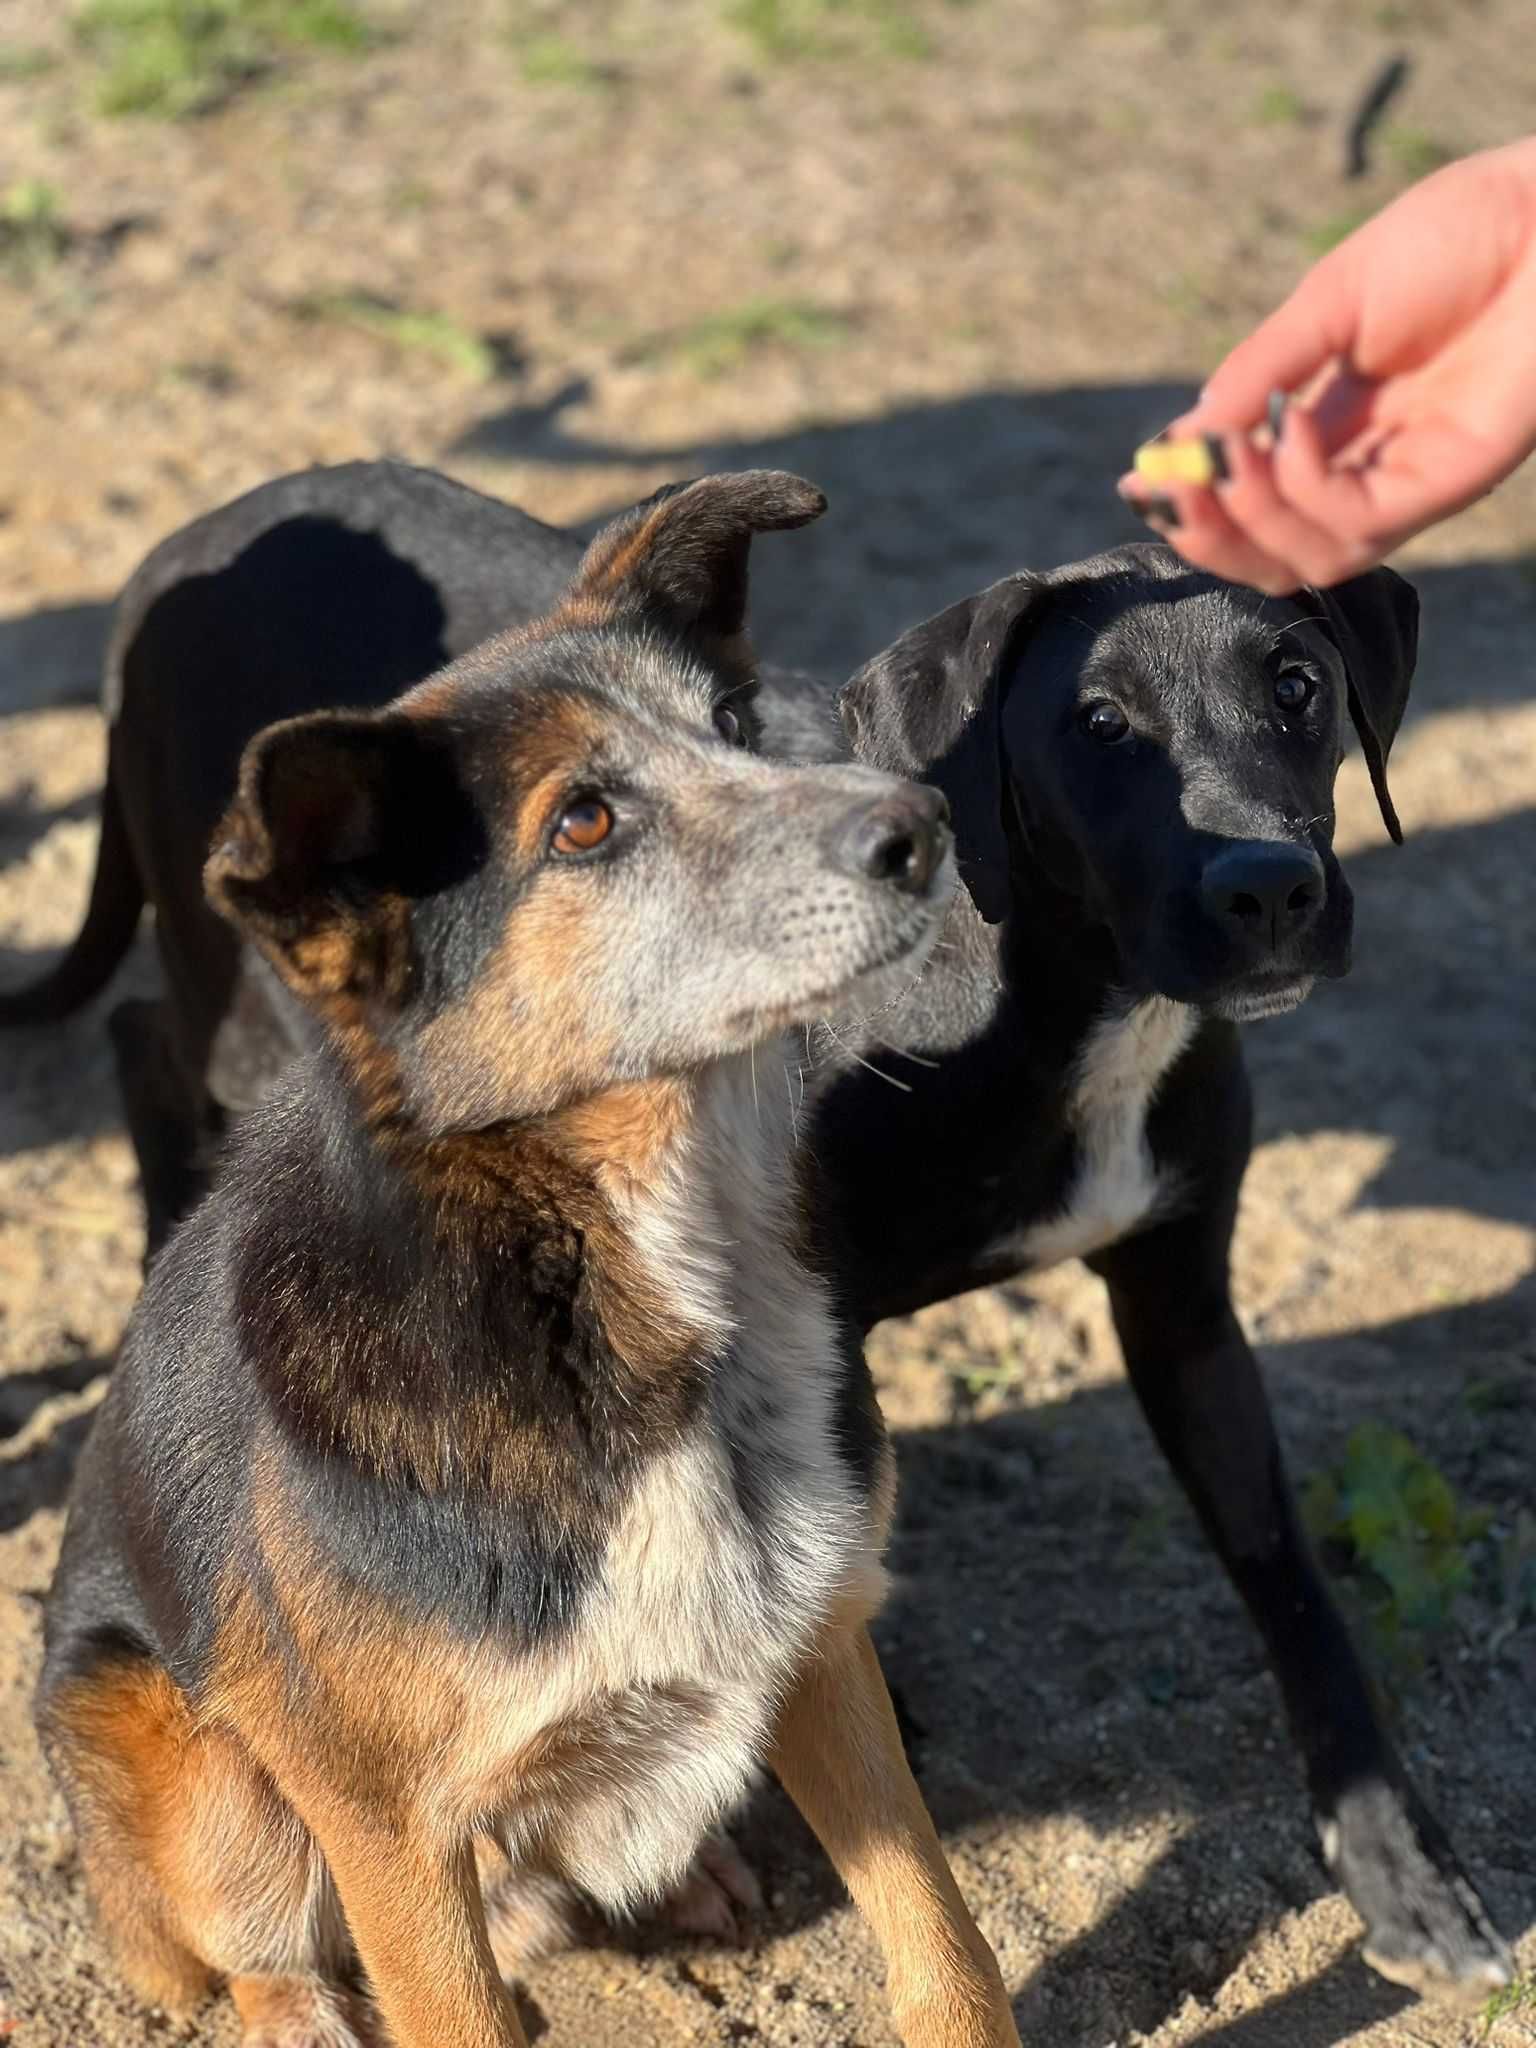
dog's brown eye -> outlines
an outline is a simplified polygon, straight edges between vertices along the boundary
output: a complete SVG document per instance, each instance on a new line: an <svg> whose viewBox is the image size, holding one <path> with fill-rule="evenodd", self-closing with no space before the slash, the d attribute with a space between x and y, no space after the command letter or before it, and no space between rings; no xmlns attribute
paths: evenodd
<svg viewBox="0 0 1536 2048"><path fill-rule="evenodd" d="M584 853L598 846L609 836L614 822L613 815L608 806L595 798L570 805L560 816L552 841L553 850L562 854Z"/></svg>
<svg viewBox="0 0 1536 2048"><path fill-rule="evenodd" d="M1127 738L1131 731L1130 722L1120 706L1106 700L1090 704L1081 715L1081 727L1089 737L1103 745L1115 745Z"/></svg>
<svg viewBox="0 0 1536 2048"><path fill-rule="evenodd" d="M728 704L721 704L714 709L713 718L715 730L723 740L732 745L741 745L743 740L743 731L740 719L735 710Z"/></svg>
<svg viewBox="0 0 1536 2048"><path fill-rule="evenodd" d="M1310 699L1314 690L1313 680L1302 670L1287 670L1277 678L1274 688L1274 698L1277 705L1283 712L1294 713L1302 709Z"/></svg>

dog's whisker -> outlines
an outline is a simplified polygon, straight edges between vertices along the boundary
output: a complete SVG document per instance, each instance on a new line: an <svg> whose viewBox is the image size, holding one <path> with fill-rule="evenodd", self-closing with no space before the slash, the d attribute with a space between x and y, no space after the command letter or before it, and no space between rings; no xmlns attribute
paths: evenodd
<svg viewBox="0 0 1536 2048"><path fill-rule="evenodd" d="M886 1073L845 1043L828 1020L823 1019L825 1027L844 1054L872 1074L901 1092L912 1093L912 1085Z"/></svg>
<svg viewBox="0 0 1536 2048"><path fill-rule="evenodd" d="M799 1144L800 1134L798 1112L804 1098L804 1069L797 1067L792 1071L798 1073L801 1083L800 1104L796 1102L791 1067L787 1064L783 1068L788 1100L792 1139L795 1144Z"/></svg>
<svg viewBox="0 0 1536 2048"><path fill-rule="evenodd" d="M882 1039L880 1043L881 1049L903 1058L914 1064L932 1071L940 1071L940 1062L917 1054L907 1049Z"/></svg>

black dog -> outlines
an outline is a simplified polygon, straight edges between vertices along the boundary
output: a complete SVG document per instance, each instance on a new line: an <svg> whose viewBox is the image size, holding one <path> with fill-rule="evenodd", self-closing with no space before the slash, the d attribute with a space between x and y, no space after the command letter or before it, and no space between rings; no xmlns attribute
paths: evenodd
<svg viewBox="0 0 1536 2048"><path fill-rule="evenodd" d="M1509 1978L1509 1953L1381 1728L1362 1669L1302 1537L1261 1379L1230 1302L1228 1252L1251 1139L1250 1097L1236 1024L1290 1008L1349 965L1353 900L1332 848L1335 774L1352 721L1390 834L1400 837L1384 774L1415 664L1418 604L1410 585L1385 569L1330 591L1271 600L1190 570L1165 546L1142 543L1048 573L1011 577L916 628L851 679L839 702L858 758L936 783L949 795L966 886L923 983L867 1026L868 1046L917 1053L894 1094L863 1066L836 1063L817 1096L816 1149L830 1182L822 1206L854 1312L863 1325L1075 1254L1105 1280L1131 1380L1153 1431L1265 1640L1305 1762L1325 1859L1367 1925L1367 1959L1393 1981L1477 1995Z"/></svg>
<svg viewBox="0 0 1536 2048"><path fill-rule="evenodd" d="M1508 1956L1440 1830L1409 1785L1371 1706L1366 1682L1298 1529L1261 1380L1232 1311L1226 1261L1251 1124L1236 1022L1287 1008L1348 964L1351 898L1331 848L1334 776L1352 717L1393 833L1383 769L1414 664L1416 599L1390 572L1302 601L1265 600L1185 569L1168 549L1148 543L1050 573L1010 578L909 633L846 686L841 709L859 757L942 785L951 800L965 880L940 953L919 986L869 1024L869 1051L892 1043L938 1065L902 1067L910 1091L897 1096L859 1066L827 1062L813 1097L826 1229L852 1312L864 1324L1076 1254L1106 1278L1131 1377L1156 1435L1265 1637L1303 1753L1329 1865L1367 1923L1367 1954L1394 1979L1475 1989L1504 1980ZM579 542L428 473L380 463L287 477L196 523L153 554L124 594L108 677L113 726L101 861L86 930L53 978L0 1008L0 1023L62 1013L106 982L149 890L171 990L170 1010L125 1005L113 1019L128 1111L144 1174L152 1244L200 1187L209 1134L258 1096L304 1034L301 1016L201 902L199 866L245 739L264 719L324 702L375 704L503 619L536 612L576 565ZM806 757L836 751L823 693L770 672L759 706L772 750Z"/></svg>
<svg viewBox="0 0 1536 2048"><path fill-rule="evenodd" d="M45 980L0 1000L0 1025L37 1025L65 1016L104 987L132 942L147 901L153 905L168 1002L120 1004L110 1021L125 1112L139 1160L151 1254L204 1187L207 1161L229 1117L255 1105L294 1052L315 1042L313 1022L267 965L211 907L203 894L202 860L233 789L242 747L261 726L288 714L324 706L376 707L501 629L539 616L565 588L581 557L580 541L433 473L388 462L319 469L282 478L193 523L156 548L128 583L116 609L103 695L109 738L98 857L85 924L66 956Z"/></svg>

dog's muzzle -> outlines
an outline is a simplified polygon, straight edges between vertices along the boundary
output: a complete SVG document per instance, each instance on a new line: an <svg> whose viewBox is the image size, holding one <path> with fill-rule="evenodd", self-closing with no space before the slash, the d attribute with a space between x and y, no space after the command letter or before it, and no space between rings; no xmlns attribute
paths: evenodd
<svg viewBox="0 0 1536 2048"><path fill-rule="evenodd" d="M1239 1023L1282 1014L1303 1002L1320 976L1334 977L1347 969L1351 920L1347 889L1335 900L1324 860L1307 844L1275 840L1232 841L1213 854L1198 878L1196 916L1204 931L1196 946L1207 962L1205 994L1197 1000L1211 1013Z"/></svg>
<svg viewBox="0 0 1536 2048"><path fill-rule="evenodd" d="M1270 957L1281 959L1294 948L1318 918L1327 892L1321 860L1309 847L1286 842L1254 841L1237 843L1208 862L1201 879L1201 897L1206 912L1238 951L1257 961Z"/></svg>

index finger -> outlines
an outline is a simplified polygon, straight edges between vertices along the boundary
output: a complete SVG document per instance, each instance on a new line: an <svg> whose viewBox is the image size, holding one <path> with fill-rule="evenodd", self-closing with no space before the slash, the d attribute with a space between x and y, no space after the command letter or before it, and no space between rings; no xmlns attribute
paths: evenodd
<svg viewBox="0 0 1536 2048"><path fill-rule="evenodd" d="M1213 429L1249 431L1263 422L1271 392L1294 393L1310 383L1330 362L1348 355L1355 326L1349 288L1352 265L1325 258L1301 283L1281 307L1230 353L1205 385L1194 408L1168 430L1174 438Z"/></svg>

